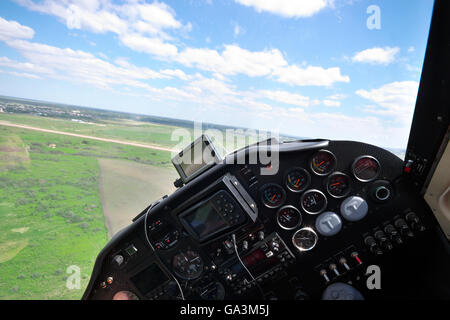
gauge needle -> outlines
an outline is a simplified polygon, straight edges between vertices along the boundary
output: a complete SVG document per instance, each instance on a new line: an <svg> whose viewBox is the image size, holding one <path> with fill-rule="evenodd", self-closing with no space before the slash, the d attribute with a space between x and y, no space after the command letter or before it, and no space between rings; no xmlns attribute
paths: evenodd
<svg viewBox="0 0 450 320"><path fill-rule="evenodd" d="M339 181L338 183L335 183L330 186L335 186L340 185Z"/></svg>
<svg viewBox="0 0 450 320"><path fill-rule="evenodd" d="M320 166L326 161L322 161L322 162L317 165Z"/></svg>
<svg viewBox="0 0 450 320"><path fill-rule="evenodd" d="M276 195L275 193L271 200L272 201L275 199Z"/></svg>
<svg viewBox="0 0 450 320"><path fill-rule="evenodd" d="M295 187L298 187L298 185L300 181L300 179L298 179L295 185Z"/></svg>

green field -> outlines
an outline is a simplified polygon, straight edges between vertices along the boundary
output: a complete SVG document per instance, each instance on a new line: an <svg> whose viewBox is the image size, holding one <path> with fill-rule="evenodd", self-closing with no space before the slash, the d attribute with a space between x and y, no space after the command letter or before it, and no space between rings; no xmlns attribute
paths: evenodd
<svg viewBox="0 0 450 320"><path fill-rule="evenodd" d="M96 256L108 240L108 233L101 201L99 185L100 172L98 158L126 160L167 169L170 168L170 153L104 142L0 126L0 218L2 222L0 226L0 299L79 299L88 281ZM67 268L72 265L80 266L82 274L81 290L70 290L66 288ZM17 116L30 121L31 117ZM171 180L167 179L167 184L172 184Z"/></svg>
<svg viewBox="0 0 450 320"><path fill-rule="evenodd" d="M24 114L0 113L0 121L5 121L16 124L20 124L34 127L72 133L103 138L114 139L124 141L141 143L171 148L175 147L182 141L174 141L172 134L175 130L180 128L176 126L137 121L127 119L105 120L100 120L94 123L83 123L75 122L65 119L42 117ZM221 133L223 138L219 141L215 141L215 145L222 156L235 150L258 141L258 137L250 135L244 130L240 133L236 130L237 135L227 140L224 130L215 130ZM193 139L194 130L189 128L181 128L191 135Z"/></svg>
<svg viewBox="0 0 450 320"><path fill-rule="evenodd" d="M10 127L0 125L0 218L3 222L0 226L0 299L79 299L87 285L96 256L112 235L125 226L146 206L165 194L170 194L174 189L172 183L177 175L171 163L171 152L161 151L96 140ZM127 119L99 119L90 123L81 123L65 119L36 116L28 114L0 113L0 121L40 128L91 136L172 148L180 142L172 140L172 132L179 127L168 124L158 124ZM80 266L82 275L80 291L66 289L67 268L72 265ZM228 150L233 150L255 141L255 137L250 137L242 134L232 141L217 141L219 149L225 152L221 145L226 145Z"/></svg>
<svg viewBox="0 0 450 320"><path fill-rule="evenodd" d="M69 120L28 115L0 113L0 120L18 124L22 124L35 127L86 135L98 137L145 143L155 145L169 147L175 146L178 142L171 139L172 132L178 127L164 125L147 123L129 120L103 120L98 123L84 123L74 122Z"/></svg>

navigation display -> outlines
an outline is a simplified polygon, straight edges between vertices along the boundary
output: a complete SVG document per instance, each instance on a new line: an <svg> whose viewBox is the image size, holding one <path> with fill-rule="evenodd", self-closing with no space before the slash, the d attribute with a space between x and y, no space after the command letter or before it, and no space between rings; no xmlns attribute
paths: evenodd
<svg viewBox="0 0 450 320"><path fill-rule="evenodd" d="M219 213L213 205L209 200L208 202L198 208L190 213L184 216L183 218L197 235L201 239L206 238L208 235L213 234L228 226L227 222Z"/></svg>

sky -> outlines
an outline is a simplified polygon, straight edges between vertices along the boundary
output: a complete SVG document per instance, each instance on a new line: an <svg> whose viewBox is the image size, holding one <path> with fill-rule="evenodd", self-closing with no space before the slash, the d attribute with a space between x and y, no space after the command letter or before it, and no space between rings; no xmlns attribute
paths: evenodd
<svg viewBox="0 0 450 320"><path fill-rule="evenodd" d="M76 105L274 131L292 136L360 141L388 148L406 148L426 47L433 6L433 0L187 0L183 1L119 0L1 0L0 5L0 94Z"/></svg>

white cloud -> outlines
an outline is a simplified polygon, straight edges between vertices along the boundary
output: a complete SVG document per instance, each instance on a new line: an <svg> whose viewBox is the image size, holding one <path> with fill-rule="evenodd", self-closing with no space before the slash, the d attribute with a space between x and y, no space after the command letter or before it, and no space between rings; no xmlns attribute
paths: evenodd
<svg viewBox="0 0 450 320"><path fill-rule="evenodd" d="M299 94L291 93L286 91L278 90L274 91L270 90L262 90L258 92L260 96L274 101L296 106L307 107L311 105L313 103L309 97L303 96Z"/></svg>
<svg viewBox="0 0 450 320"><path fill-rule="evenodd" d="M188 48L179 54L176 60L182 64L191 67L196 67L202 70L225 74L226 75L245 74L251 77L264 76L268 75L278 68L288 64L279 50L275 49L260 51L250 51L243 49L236 45L226 45L225 50L220 54L216 50Z"/></svg>
<svg viewBox="0 0 450 320"><path fill-rule="evenodd" d="M377 47L375 48L367 49L357 53L353 56L352 60L355 62L363 63L378 64L382 64L387 65L395 61L396 57L400 50L400 48L396 47L390 48L392 47L388 47L382 48Z"/></svg>
<svg viewBox="0 0 450 320"><path fill-rule="evenodd" d="M143 67L139 67L129 63L123 59L118 59L113 63L108 62L86 52L67 48L63 49L52 46L21 40L10 40L5 43L15 49L23 56L27 59L27 62L20 62L11 60L5 57L0 57L0 66L2 66L28 72L32 72L57 79L91 84L97 87L105 88L109 88L114 85L120 86L124 85L137 88L150 89L150 85L145 80L166 78L170 78L174 76L184 76L179 72L166 70L162 73Z"/></svg>
<svg viewBox="0 0 450 320"><path fill-rule="evenodd" d="M28 62L21 62L9 59L10 58L4 57L0 57L0 66L8 68L15 69L27 72L37 73L44 74L51 74L53 70Z"/></svg>
<svg viewBox="0 0 450 320"><path fill-rule="evenodd" d="M124 45L136 51L156 55L156 56L167 57L175 56L178 51L177 47L171 44L165 43L159 38L151 38L142 36L138 34L127 34L120 37L121 40Z"/></svg>
<svg viewBox="0 0 450 320"><path fill-rule="evenodd" d="M331 95L327 97L327 99L334 100L343 100L347 98L347 96L348 95L344 94L336 93L338 94Z"/></svg>
<svg viewBox="0 0 450 320"><path fill-rule="evenodd" d="M125 46L135 51L155 56L159 59L169 62L177 62L185 66L195 68L215 74L230 75L244 74L250 77L268 77L280 82L295 85L329 86L337 82L350 82L349 76L340 75L340 68L333 68L325 69L319 66L309 66L305 70L295 65L289 65L280 50L274 48L257 51L250 51L233 44L224 45L222 52L206 48L187 48L179 50L174 39L167 34L167 30L176 30L180 32L191 27L189 23L184 26L180 21L175 18L175 13L168 5L158 2L154 2L150 4L140 0L126 0L120 4L116 4L109 0L82 1L78 0L45 0L38 2L31 0L15 0L20 4L32 10L56 16L65 23L69 28L87 30L97 33L111 32L117 34L120 42ZM309 11L313 8L317 8L332 3L328 0L316 1L273 1L285 9L294 8L298 14L300 9ZM235 36L240 34L244 31L239 25L234 24Z"/></svg>
<svg viewBox="0 0 450 320"><path fill-rule="evenodd" d="M29 39L33 38L34 34L34 30L15 21L9 21L4 19L0 16L0 41L4 41L10 39Z"/></svg>
<svg viewBox="0 0 450 320"><path fill-rule="evenodd" d="M356 94L376 104L376 107L372 106L366 107L365 111L373 114L393 116L398 120L407 122L411 120L414 109L418 91L419 83L414 81L405 81L401 82L395 82L387 84L377 89L367 90L360 90L356 91Z"/></svg>
<svg viewBox="0 0 450 320"><path fill-rule="evenodd" d="M96 33L104 33L111 32L117 34L122 43L134 50L158 56L173 55L177 53L177 47L164 41L172 38L166 32L166 30L182 29L188 30L192 26L188 24L184 27L182 23L175 18L175 14L169 6L163 3L155 2L151 4L136 0L128 0L121 4L115 4L110 0L63 0L45 0L41 2L36 2L32 0L15 0L20 4L31 10L55 16L65 23L69 29L87 30Z"/></svg>
<svg viewBox="0 0 450 320"><path fill-rule="evenodd" d="M233 23L234 27L233 30L234 36L235 38L244 33L245 32L243 28L243 27L236 23Z"/></svg>
<svg viewBox="0 0 450 320"><path fill-rule="evenodd" d="M10 71L0 70L0 73L12 75L18 77L26 78L31 79L42 79L41 77L34 74L26 73L22 72Z"/></svg>
<svg viewBox="0 0 450 320"><path fill-rule="evenodd" d="M322 102L325 106L330 107L339 107L341 106L341 102L340 101L332 100L323 100Z"/></svg>
<svg viewBox="0 0 450 320"><path fill-rule="evenodd" d="M334 0L234 0L241 4L249 7L253 7L258 13L263 11L272 13L281 16L289 18L309 17L328 7L332 7L334 3Z"/></svg>
<svg viewBox="0 0 450 320"><path fill-rule="evenodd" d="M339 67L335 67L326 69L321 67L313 66L309 66L305 68L300 67L295 65L291 65L283 68L279 68L272 74L276 77L277 81L288 84L292 85L303 86L330 86L337 82L350 82L350 78L348 76L342 75Z"/></svg>
<svg viewBox="0 0 450 320"><path fill-rule="evenodd" d="M191 77L185 74L182 70L178 69L166 69L164 70L160 70L160 73L164 75L168 75L169 76L178 78L185 81L190 79Z"/></svg>

